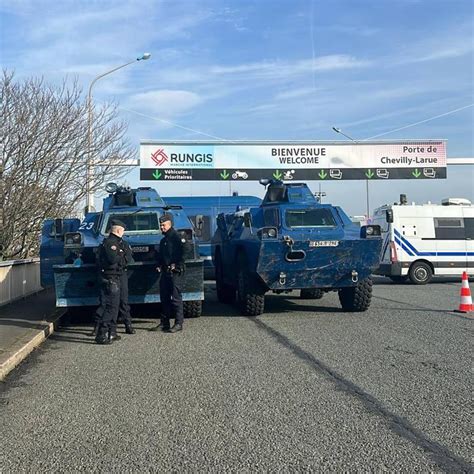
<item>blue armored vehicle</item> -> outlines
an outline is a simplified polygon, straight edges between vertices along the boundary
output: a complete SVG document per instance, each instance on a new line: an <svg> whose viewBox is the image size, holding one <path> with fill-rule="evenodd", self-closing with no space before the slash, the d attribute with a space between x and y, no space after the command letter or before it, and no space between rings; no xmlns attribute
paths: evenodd
<svg viewBox="0 0 474 474"><path fill-rule="evenodd" d="M126 224L125 238L132 248L134 263L128 266L129 290L129 300L131 304L160 302L159 285L159 274L156 270L159 242L162 237L159 227L159 217L165 212L173 215L174 225L181 237L185 251L186 272L176 278L182 279L180 286L183 296L185 317L200 317L204 295L203 272L203 261L200 257L192 224L181 206L169 206L154 189L146 187L136 189L124 188L111 183L106 188L109 195L104 199L102 212L88 212L82 222L77 219L56 219L46 220L43 225L40 253L42 287L54 286L56 293L56 306L61 307L99 305L98 256L98 247L109 232L111 219L117 218Z"/></svg>
<svg viewBox="0 0 474 474"><path fill-rule="evenodd" d="M299 289L302 298L319 299L328 291L338 291L340 303L345 311L359 312L367 310L370 304L372 289L371 273L379 266L379 257L382 243L379 226L358 226L353 223L340 207L319 203L305 183L288 184L274 180L260 180L261 184L268 187L261 206L229 214L220 214L217 219L217 230L213 238L213 261L215 266L217 295L220 302L233 303L236 299L243 315L255 316L263 313L265 293L269 291L281 293Z"/></svg>
<svg viewBox="0 0 474 474"><path fill-rule="evenodd" d="M216 229L216 218L219 213L227 213L235 211L240 208L246 208L261 205L261 199L255 196L235 195L230 196L198 196L176 197L162 197L168 205L181 205L194 226L196 239L199 245L199 251L200 257L204 259L204 275L205 279L213 280L215 275L214 267L212 263L211 246L211 241Z"/></svg>

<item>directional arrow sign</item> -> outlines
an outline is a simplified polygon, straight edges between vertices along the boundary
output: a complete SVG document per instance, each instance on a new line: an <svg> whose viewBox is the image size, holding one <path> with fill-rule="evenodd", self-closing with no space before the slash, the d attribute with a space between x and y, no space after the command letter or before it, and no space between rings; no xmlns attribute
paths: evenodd
<svg viewBox="0 0 474 474"><path fill-rule="evenodd" d="M162 174L160 171L156 170L152 173L152 176L157 180L159 180L161 178Z"/></svg>
<svg viewBox="0 0 474 474"><path fill-rule="evenodd" d="M368 169L368 170L365 174L368 179L370 179L374 177L375 173L370 169Z"/></svg>
<svg viewBox="0 0 474 474"><path fill-rule="evenodd" d="M323 170L321 170L318 174L318 175L321 179L325 179L327 177L327 173Z"/></svg>
<svg viewBox="0 0 474 474"><path fill-rule="evenodd" d="M229 177L230 175L231 174L226 171L228 170L224 170L220 173L220 177L225 180L227 180Z"/></svg>
<svg viewBox="0 0 474 474"><path fill-rule="evenodd" d="M417 169L416 168L413 172L412 170L412 174L415 178L419 178L420 177L422 173Z"/></svg>
<svg viewBox="0 0 474 474"><path fill-rule="evenodd" d="M278 170L277 170L273 173L273 177L278 180L280 180L282 178L283 174Z"/></svg>

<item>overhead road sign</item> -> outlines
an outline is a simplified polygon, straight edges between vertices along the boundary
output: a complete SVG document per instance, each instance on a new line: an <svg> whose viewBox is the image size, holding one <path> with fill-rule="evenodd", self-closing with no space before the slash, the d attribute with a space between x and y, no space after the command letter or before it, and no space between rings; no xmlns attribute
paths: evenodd
<svg viewBox="0 0 474 474"><path fill-rule="evenodd" d="M446 168L447 164L445 140L406 140L402 141L352 142L299 142L295 141L279 142L181 142L143 141L140 145L140 180L172 180L251 181L272 176L277 179L286 180L377 180L400 179L446 179Z"/></svg>
<svg viewBox="0 0 474 474"><path fill-rule="evenodd" d="M466 157L464 158L458 157L454 157L452 158L448 157L447 160L447 164L450 165L474 165L474 158L470 158Z"/></svg>

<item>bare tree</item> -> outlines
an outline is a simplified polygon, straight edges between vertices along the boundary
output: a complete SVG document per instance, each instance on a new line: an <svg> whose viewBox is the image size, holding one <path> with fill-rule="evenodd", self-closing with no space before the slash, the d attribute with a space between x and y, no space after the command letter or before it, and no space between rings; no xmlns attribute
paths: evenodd
<svg viewBox="0 0 474 474"><path fill-rule="evenodd" d="M0 220L0 242L4 247L4 257L9 258L27 258L38 254L40 232L43 219L78 215L83 208L86 191L85 180L88 155L88 113L87 102L76 80L71 85L64 81L61 86L48 85L42 78L30 78L19 81L15 80L14 73L4 70L1 78L0 107L1 112L0 139L0 209L3 201L3 227ZM136 157L136 150L126 141L127 123L118 119L117 107L111 103L93 109L91 150L94 166L93 191L102 188L105 182L120 179L128 170L120 165ZM3 164L3 179L1 170Z"/></svg>

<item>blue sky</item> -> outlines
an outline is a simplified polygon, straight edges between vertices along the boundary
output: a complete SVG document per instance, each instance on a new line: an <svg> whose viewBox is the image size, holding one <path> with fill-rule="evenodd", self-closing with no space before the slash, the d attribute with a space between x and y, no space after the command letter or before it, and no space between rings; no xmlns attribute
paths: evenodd
<svg viewBox="0 0 474 474"><path fill-rule="evenodd" d="M138 146L140 139L173 140L204 140L212 137L233 140L338 140L343 138L332 131L334 124L356 139L367 138L465 107L460 111L381 137L385 139L448 138L448 157L474 157L473 126L474 97L473 84L474 17L472 0L267 0L65 1L0 0L1 64L21 77L41 75L51 82L77 77L86 91L93 77L144 52L152 53L152 59L134 64L99 81L94 88L95 101L118 101L121 117L129 122L129 140ZM370 183L371 207L396 200L400 192L406 192L410 201L437 201L448 196L467 197L474 201L474 166L449 167L447 180L432 182L395 181ZM351 214L364 214L366 205L365 182L323 183L328 200L341 205ZM228 184L163 184L158 191L165 195L228 193ZM256 183L233 184L239 192L261 195L263 189ZM132 170L126 181L132 185L150 185L146 182L139 183L137 170ZM309 183L316 191L319 183Z"/></svg>

